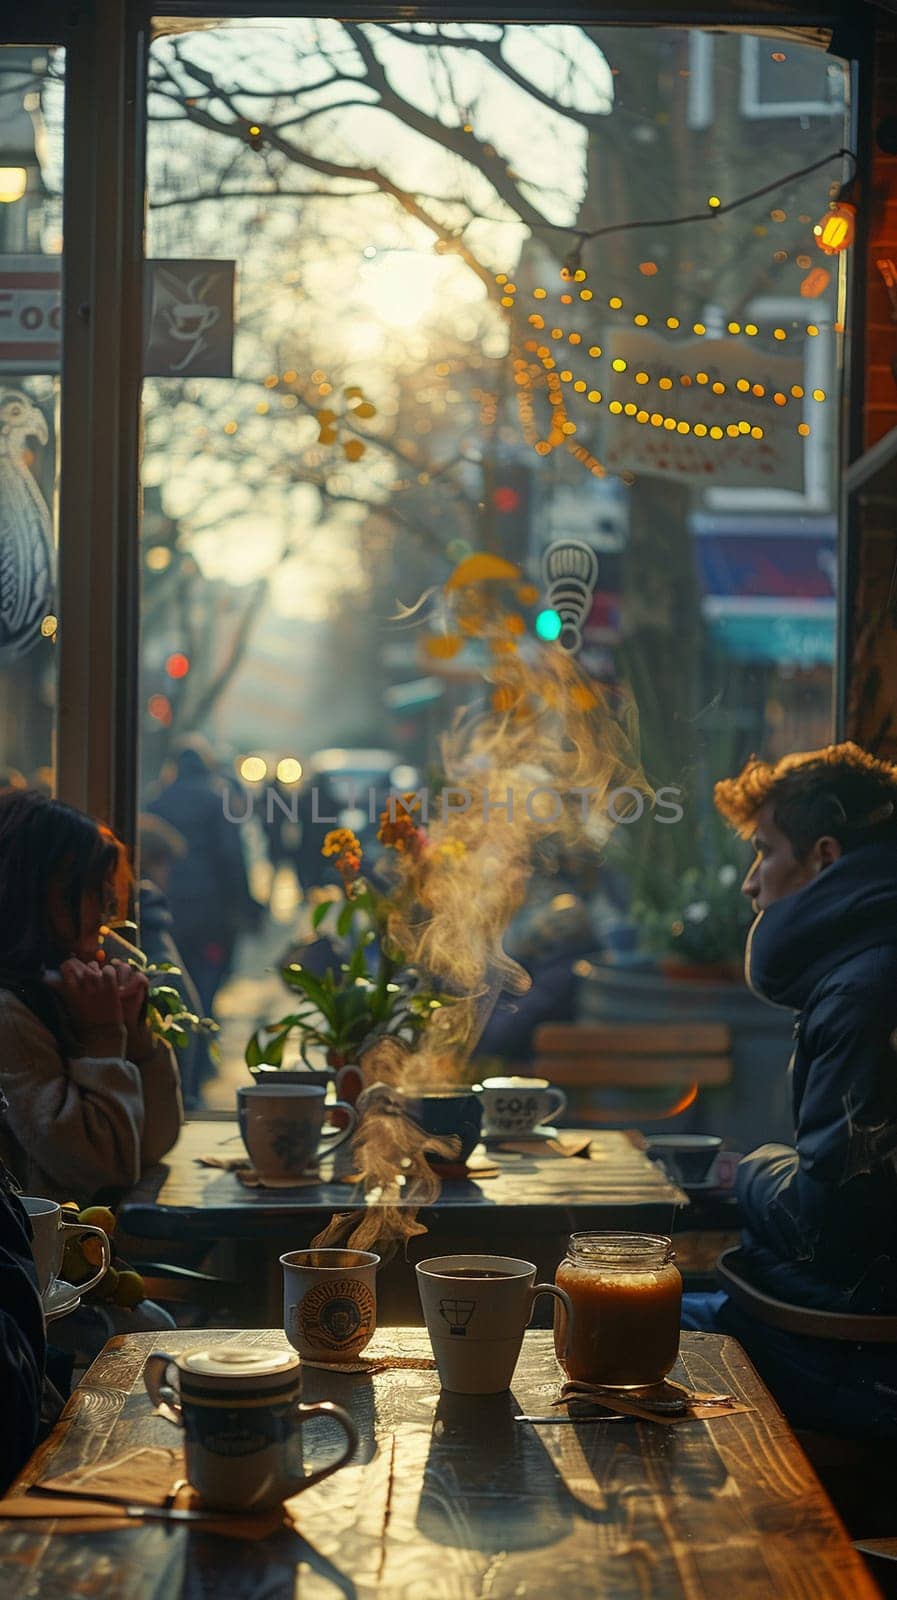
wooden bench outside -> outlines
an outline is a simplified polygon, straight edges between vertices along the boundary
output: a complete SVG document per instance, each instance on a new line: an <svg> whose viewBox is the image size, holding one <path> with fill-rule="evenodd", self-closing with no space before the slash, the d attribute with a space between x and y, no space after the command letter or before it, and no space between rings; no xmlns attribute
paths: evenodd
<svg viewBox="0 0 897 1600"><path fill-rule="evenodd" d="M576 1104L575 1121L603 1123L669 1116L684 1103L689 1104L701 1087L726 1085L732 1078L731 1036L728 1026L720 1023L675 1024L639 1023L547 1023L536 1030L531 1075L546 1078L553 1084L576 1091L591 1091L587 1104ZM600 1103L601 1091L656 1091L650 1099L661 1103L649 1105L646 1099L611 1105Z"/></svg>

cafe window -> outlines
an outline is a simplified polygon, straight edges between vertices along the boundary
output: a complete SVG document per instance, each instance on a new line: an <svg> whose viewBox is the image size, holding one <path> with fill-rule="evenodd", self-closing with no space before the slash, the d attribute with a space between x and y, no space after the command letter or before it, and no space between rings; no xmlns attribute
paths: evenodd
<svg viewBox="0 0 897 1600"><path fill-rule="evenodd" d="M62 260L62 163L65 63L64 50L35 44L0 46L0 780L52 789L55 779L57 588L57 489L60 410L59 377L61 356L60 283Z"/></svg>
<svg viewBox="0 0 897 1600"><path fill-rule="evenodd" d="M828 742L832 725L839 475L849 253L820 249L820 222L852 178L850 66L797 32L485 22L352 22L320 17L158 25L149 60L140 721L142 807L184 835L186 851L165 870L185 951L222 1023L225 1057L240 1056L247 1028L283 1009L272 968L309 935L310 895L336 878L321 849L328 824L351 828L375 856L377 811L388 793L426 787L461 708L498 709L482 642L442 627L425 600L481 553L516 566L519 649L560 642L591 681L635 699L642 769L676 824L618 827L595 873L561 850L543 860L507 940L523 963L550 944L624 963L668 957L731 967L739 952L741 852L714 822L711 788L756 750L775 755ZM216 782L239 857L229 878L217 872L190 796Z"/></svg>

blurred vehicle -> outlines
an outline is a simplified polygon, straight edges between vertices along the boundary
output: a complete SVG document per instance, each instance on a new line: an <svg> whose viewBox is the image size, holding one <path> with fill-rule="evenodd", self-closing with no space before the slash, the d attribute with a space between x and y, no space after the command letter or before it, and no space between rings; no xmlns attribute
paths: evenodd
<svg viewBox="0 0 897 1600"><path fill-rule="evenodd" d="M376 854L376 835L379 813L386 807L390 793L401 795L417 787L420 777L417 768L402 761L397 752L379 748L332 748L319 751L313 755L306 769L310 788L320 790L317 814L323 824L325 814L324 801L325 790L331 805L330 818L336 813L336 821L329 821L329 826L352 828L370 853Z"/></svg>

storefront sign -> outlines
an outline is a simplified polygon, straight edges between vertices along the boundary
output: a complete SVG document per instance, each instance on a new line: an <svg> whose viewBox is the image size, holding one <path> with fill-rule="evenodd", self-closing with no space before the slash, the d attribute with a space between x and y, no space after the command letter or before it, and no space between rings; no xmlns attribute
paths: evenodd
<svg viewBox="0 0 897 1600"><path fill-rule="evenodd" d="M61 262L59 256L0 256L0 373L37 373L58 371L59 362L61 313L60 294Z"/></svg>
<svg viewBox="0 0 897 1600"><path fill-rule="evenodd" d="M235 263L231 260L147 261L145 288L145 375L150 376L189 376L228 377L232 375ZM61 258L57 256L26 256L0 256L0 374L57 373L60 366L61 336Z"/></svg>
<svg viewBox="0 0 897 1600"><path fill-rule="evenodd" d="M145 373L150 376L177 376L232 377L235 262L214 260L148 261L145 300Z"/></svg>
<svg viewBox="0 0 897 1600"><path fill-rule="evenodd" d="M798 431L799 425L819 421L820 404L804 395L803 355L777 355L735 338L672 341L638 330L612 333L607 339L601 458L607 469L690 480L708 487L764 486L799 491L803 489L805 439ZM612 362L626 362L623 371L614 370ZM608 408L615 401L622 408L614 414Z"/></svg>

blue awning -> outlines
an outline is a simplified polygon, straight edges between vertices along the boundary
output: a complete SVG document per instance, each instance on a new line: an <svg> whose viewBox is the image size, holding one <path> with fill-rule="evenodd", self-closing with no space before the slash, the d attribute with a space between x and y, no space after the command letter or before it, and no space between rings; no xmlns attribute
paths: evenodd
<svg viewBox="0 0 897 1600"><path fill-rule="evenodd" d="M779 615L750 615L740 614L718 615L708 619L711 641L729 657L745 662L787 664L806 669L816 666L831 666L834 661L836 620L833 609L830 615L812 615L790 614L786 611Z"/></svg>

